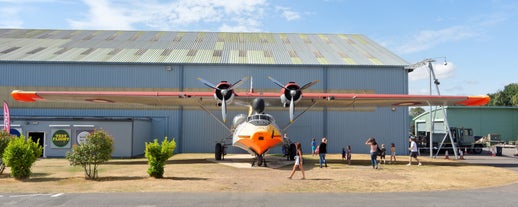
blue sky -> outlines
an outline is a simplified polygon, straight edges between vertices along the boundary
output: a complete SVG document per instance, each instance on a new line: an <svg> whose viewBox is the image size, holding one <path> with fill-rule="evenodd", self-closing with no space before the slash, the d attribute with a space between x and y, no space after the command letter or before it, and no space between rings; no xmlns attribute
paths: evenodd
<svg viewBox="0 0 518 207"><path fill-rule="evenodd" d="M198 31L257 32L315 33L336 34L363 34L384 46L410 63L415 63L428 58L435 59L434 69L440 82L440 92L444 95L478 95L496 92L511 83L518 83L518 69L513 61L518 60L518 13L518 1L496 0L437 0L431 1L409 0L259 0L141 0L0 0L0 28L57 29L144 30ZM429 89L427 67L421 67L410 74L409 92L413 94L429 94ZM442 57L446 57L448 64L444 66Z"/></svg>

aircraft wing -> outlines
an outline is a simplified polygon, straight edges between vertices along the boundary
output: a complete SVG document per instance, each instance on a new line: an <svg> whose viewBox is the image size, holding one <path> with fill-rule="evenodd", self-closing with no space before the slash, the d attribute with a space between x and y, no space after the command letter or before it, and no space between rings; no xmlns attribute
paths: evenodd
<svg viewBox="0 0 518 207"><path fill-rule="evenodd" d="M386 107L409 106L443 105L444 106L452 105L473 106L481 106L487 104L490 99L488 96L450 96L428 95L389 94L354 94L332 93L304 93L303 97L297 106L310 105L314 103L314 101L318 101L318 106L335 107Z"/></svg>
<svg viewBox="0 0 518 207"><path fill-rule="evenodd" d="M13 90L10 95L16 100L23 102L62 102L69 103L73 102L78 103L107 103L130 104L138 104L154 106L191 106L200 104L208 104L208 102L214 103L213 92L177 92L135 91L29 91Z"/></svg>
<svg viewBox="0 0 518 207"><path fill-rule="evenodd" d="M49 102L68 102L91 103L114 103L137 104L156 106L180 106L213 105L215 101L213 92L161 92L113 91L26 91L14 90L11 94L15 100L25 102L34 102L38 101ZM312 106L337 108L350 107L386 107L409 106L446 105L481 106L487 104L490 99L488 96L449 96L427 95L389 94L360 94L338 93L304 93L303 96L296 105L298 107L308 107ZM233 100L234 104L247 106L251 103L253 99L260 97L264 99L268 107L283 107L279 93L261 93L237 92Z"/></svg>

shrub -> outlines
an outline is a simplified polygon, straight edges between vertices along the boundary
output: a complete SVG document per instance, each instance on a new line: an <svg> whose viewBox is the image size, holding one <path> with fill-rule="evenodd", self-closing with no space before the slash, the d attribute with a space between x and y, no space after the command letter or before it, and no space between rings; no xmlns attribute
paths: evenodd
<svg viewBox="0 0 518 207"><path fill-rule="evenodd" d="M86 179L94 179L98 178L97 169L98 165L99 165L110 159L114 148L113 145L113 138L104 131L102 130L94 130L91 134L86 137L85 142L81 145L74 145L72 148L72 152L67 152L66 157L69 161L72 166L80 165L84 170Z"/></svg>
<svg viewBox="0 0 518 207"><path fill-rule="evenodd" d="M11 139L5 150L3 154L3 159L7 167L11 167L11 175L17 179L23 179L28 178L31 174L31 167L32 165L42 153L42 148L37 142L33 142L30 138L26 140L24 136L22 136Z"/></svg>
<svg viewBox="0 0 518 207"><path fill-rule="evenodd" d="M5 169L5 165L2 158L3 156L3 154L10 140L16 138L16 136L10 134L4 130L0 130L0 174L2 174L4 169Z"/></svg>
<svg viewBox="0 0 518 207"><path fill-rule="evenodd" d="M147 171L150 176L157 178L162 178L164 173L164 169L165 163L173 154L176 147L176 143L173 138L170 142L165 136L163 143L159 144L157 139L154 139L154 142L146 143L145 156L148 160L149 167Z"/></svg>
<svg viewBox="0 0 518 207"><path fill-rule="evenodd" d="M11 139L16 138L16 136L10 134L4 130L0 130L0 156L1 158L4 152L4 151L8 144Z"/></svg>

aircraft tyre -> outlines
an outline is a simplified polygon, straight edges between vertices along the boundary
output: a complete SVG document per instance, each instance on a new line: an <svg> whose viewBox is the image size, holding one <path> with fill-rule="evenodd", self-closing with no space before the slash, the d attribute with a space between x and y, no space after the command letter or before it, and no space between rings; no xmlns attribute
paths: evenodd
<svg viewBox="0 0 518 207"><path fill-rule="evenodd" d="M222 159L223 151L223 147L221 143L217 143L215 147L215 158L216 160L220 160Z"/></svg>
<svg viewBox="0 0 518 207"><path fill-rule="evenodd" d="M257 158L257 166L261 166L263 163L263 156L262 155L258 155Z"/></svg>
<svg viewBox="0 0 518 207"><path fill-rule="evenodd" d="M476 154L481 154L483 150L481 149L483 148L482 145L475 145L473 149L473 153Z"/></svg>

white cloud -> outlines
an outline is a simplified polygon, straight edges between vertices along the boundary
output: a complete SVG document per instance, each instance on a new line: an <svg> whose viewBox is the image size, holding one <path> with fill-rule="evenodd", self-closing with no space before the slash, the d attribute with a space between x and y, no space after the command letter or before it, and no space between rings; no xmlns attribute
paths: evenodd
<svg viewBox="0 0 518 207"><path fill-rule="evenodd" d="M130 15L132 11L125 11L125 8L122 8L113 4L107 0L82 0L89 8L88 13L84 14L86 20L81 21L77 20L67 19L67 20L73 29L120 29L127 30L134 28L130 25L135 22Z"/></svg>
<svg viewBox="0 0 518 207"><path fill-rule="evenodd" d="M439 30L428 30L422 31L417 34L409 41L408 41L395 49L400 53L403 54L413 53L423 51L435 47L435 46L443 43L457 41L479 36L479 34L469 27L465 26L454 26Z"/></svg>
<svg viewBox="0 0 518 207"><path fill-rule="evenodd" d="M0 27L3 28L22 28L23 24L23 20L20 20L20 13L22 9L18 7L3 7L5 8L0 8Z"/></svg>
<svg viewBox="0 0 518 207"><path fill-rule="evenodd" d="M276 11L280 11L282 16L288 21L296 20L301 18L300 14L297 12L296 12L289 8L283 7L278 7L277 6Z"/></svg>
<svg viewBox="0 0 518 207"><path fill-rule="evenodd" d="M433 70L437 79L446 79L454 76L456 68L454 63L448 62L445 66L442 62L440 63L436 63L436 62L432 64ZM409 80L411 81L428 80L429 78L429 69L426 65L415 69L413 72L409 73Z"/></svg>
<svg viewBox="0 0 518 207"><path fill-rule="evenodd" d="M85 18L81 20L68 20L72 27L76 29L132 29L138 24L144 25L152 29L171 30L199 29L198 28L213 30L218 29L222 30L243 31L259 31L264 14L264 10L268 5L265 0L241 0L237 1L231 0L178 0L171 2L164 3L153 1L148 1L144 3L137 1L99 0L84 0L84 3L89 7L89 11L85 14Z"/></svg>

